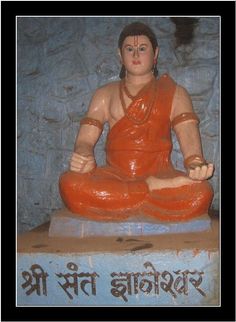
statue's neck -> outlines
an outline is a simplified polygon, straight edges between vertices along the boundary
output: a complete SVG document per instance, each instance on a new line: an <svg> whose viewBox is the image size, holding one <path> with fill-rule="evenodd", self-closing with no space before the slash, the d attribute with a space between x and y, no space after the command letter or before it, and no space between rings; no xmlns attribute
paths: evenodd
<svg viewBox="0 0 236 322"><path fill-rule="evenodd" d="M134 75L127 73L127 75L125 77L125 83L128 85L139 86L143 86L145 85L153 79L154 77L152 72L149 73L144 75Z"/></svg>

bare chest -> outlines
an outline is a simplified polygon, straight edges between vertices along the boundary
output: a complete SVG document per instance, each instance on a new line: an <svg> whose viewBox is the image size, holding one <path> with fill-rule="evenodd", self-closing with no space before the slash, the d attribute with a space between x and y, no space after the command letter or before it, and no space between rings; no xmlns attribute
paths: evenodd
<svg viewBox="0 0 236 322"><path fill-rule="evenodd" d="M125 106L122 106L119 93L119 86L116 86L113 91L110 102L108 115L108 119L110 127L110 128L116 124L120 119L124 117L125 113L125 110L131 102L132 101L128 98L125 98Z"/></svg>

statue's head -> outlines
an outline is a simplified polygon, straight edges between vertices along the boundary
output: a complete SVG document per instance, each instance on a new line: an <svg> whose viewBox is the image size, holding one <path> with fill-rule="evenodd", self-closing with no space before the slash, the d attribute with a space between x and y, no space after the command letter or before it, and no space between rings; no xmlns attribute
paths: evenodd
<svg viewBox="0 0 236 322"><path fill-rule="evenodd" d="M118 47L121 54L122 48L126 38L132 36L146 36L149 40L151 44L153 50L153 54L157 56L158 52L158 44L156 36L152 29L147 25L143 23L139 22L133 22L125 27L122 31L119 37L118 43ZM119 75L121 79L125 77L125 67L123 64ZM156 59L153 64L153 73L155 77L157 76L158 72L156 66Z"/></svg>

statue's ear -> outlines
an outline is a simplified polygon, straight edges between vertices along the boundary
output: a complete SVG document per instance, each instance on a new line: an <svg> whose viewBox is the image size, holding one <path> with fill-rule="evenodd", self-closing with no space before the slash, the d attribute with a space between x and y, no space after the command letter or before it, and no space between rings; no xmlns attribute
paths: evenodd
<svg viewBox="0 0 236 322"><path fill-rule="evenodd" d="M119 59L121 64L123 64L123 61L120 49L118 48L117 52L118 54Z"/></svg>
<svg viewBox="0 0 236 322"><path fill-rule="evenodd" d="M157 59L159 54L159 47L156 47L154 55L154 58Z"/></svg>

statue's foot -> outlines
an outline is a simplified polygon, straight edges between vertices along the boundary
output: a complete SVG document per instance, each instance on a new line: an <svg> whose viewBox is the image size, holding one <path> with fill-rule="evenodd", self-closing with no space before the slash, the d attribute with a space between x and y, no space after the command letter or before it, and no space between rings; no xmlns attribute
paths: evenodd
<svg viewBox="0 0 236 322"><path fill-rule="evenodd" d="M173 178L168 178L162 179L152 176L151 176L146 179L146 181L147 183L150 191L154 190L158 190L166 188L175 188L186 185L191 185L191 184L200 182L202 181L196 181L184 176L181 176Z"/></svg>

